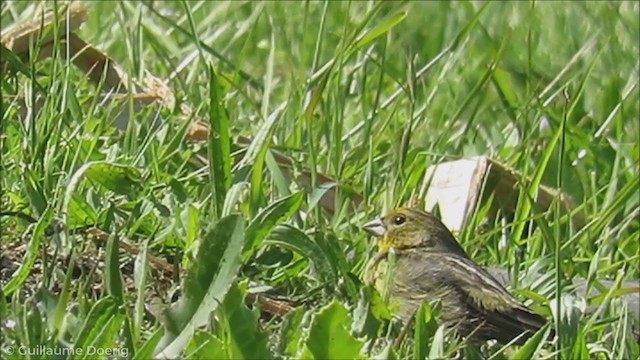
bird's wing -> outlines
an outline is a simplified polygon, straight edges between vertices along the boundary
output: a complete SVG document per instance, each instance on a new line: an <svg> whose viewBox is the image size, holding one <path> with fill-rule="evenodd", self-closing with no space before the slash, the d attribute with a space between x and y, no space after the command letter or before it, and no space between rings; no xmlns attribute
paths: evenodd
<svg viewBox="0 0 640 360"><path fill-rule="evenodd" d="M442 260L449 263L451 269L455 269L453 279L454 283L459 290L467 295L470 303L481 313L485 316L487 324L501 333L505 332L513 337L527 330L534 332L546 324L546 319L528 308L515 298L494 278L483 269L470 260L454 256L445 256Z"/></svg>
<svg viewBox="0 0 640 360"><path fill-rule="evenodd" d="M442 264L435 273L424 273L420 275L439 278L468 301L468 305L475 309L482 318L494 337L503 342L507 342L525 331L535 332L546 323L546 319L529 309L516 299L495 279L483 269L468 259L453 255L441 254L434 255L438 257L430 261L439 261Z"/></svg>

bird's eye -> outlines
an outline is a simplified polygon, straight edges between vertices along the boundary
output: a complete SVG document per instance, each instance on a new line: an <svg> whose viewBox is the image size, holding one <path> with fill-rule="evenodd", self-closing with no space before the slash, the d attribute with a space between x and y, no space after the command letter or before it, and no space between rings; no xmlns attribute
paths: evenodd
<svg viewBox="0 0 640 360"><path fill-rule="evenodd" d="M396 215L393 219L394 226L395 225L401 225L406 222L406 217L402 215Z"/></svg>

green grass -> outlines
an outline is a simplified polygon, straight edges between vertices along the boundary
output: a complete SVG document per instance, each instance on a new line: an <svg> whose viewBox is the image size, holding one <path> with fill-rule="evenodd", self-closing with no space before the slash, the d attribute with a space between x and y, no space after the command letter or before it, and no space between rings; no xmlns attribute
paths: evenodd
<svg viewBox="0 0 640 360"><path fill-rule="evenodd" d="M118 104L101 101L102 89L91 83L59 52L54 59L38 60L33 56L20 63L2 49L10 71L2 70L1 170L2 244L4 270L0 306L3 359L25 358L16 349L116 349L126 357L147 358L161 349L168 357L211 358L297 358L412 357L447 358L462 350L467 358L515 359L536 357L620 359L638 359L638 313L628 301L629 284L638 297L640 214L639 4L635 2L221 2L88 2L89 17L77 34L115 58L134 80L148 72L165 79L177 98L173 106L137 109L129 98ZM514 270L514 294L549 318L562 335L555 345L535 337L523 347L502 349L498 344L474 350L437 327L437 309L420 308L425 317L402 342L392 344L400 332L378 294L362 284L360 275L376 247L359 227L366 221L419 195L426 168L436 162L488 154L522 173L518 211L510 223L495 222L486 233L467 226L457 237L477 263ZM540 183L559 188L571 196L585 216L585 227L573 227L556 203L544 213L529 201ZM243 306L245 293L264 292L295 307L286 317ZM2 29L38 17L40 5L7 1L2 3ZM273 149L292 157L292 174L308 171L312 191L306 191L275 164ZM215 129L206 142L187 142L188 123L200 117ZM160 257L184 271L180 274L159 276L151 257ZM602 294L576 298L570 280L580 278ZM327 192L335 192L331 212L324 210L318 199ZM94 225L109 237L97 242L85 230ZM140 248L139 255L116 251L123 241ZM213 165L204 169L190 159L197 152ZM195 115L186 120L179 109L182 103L191 105ZM120 132L112 126L118 117L130 120ZM532 217L537 225L531 234L524 223ZM336 185L321 184L322 175L335 179ZM57 3L58 16L65 17L65 3ZM363 195L360 207L352 205L357 193ZM249 145L237 141L241 135L253 139ZM480 223L481 206L470 224ZM158 311L180 298L169 312ZM53 11L54 1L40 4Z"/></svg>

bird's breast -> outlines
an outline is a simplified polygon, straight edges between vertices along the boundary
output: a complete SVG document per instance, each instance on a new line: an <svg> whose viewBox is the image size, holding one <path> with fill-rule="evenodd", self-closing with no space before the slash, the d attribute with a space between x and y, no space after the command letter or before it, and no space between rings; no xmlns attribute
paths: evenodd
<svg viewBox="0 0 640 360"><path fill-rule="evenodd" d="M393 313L405 321L409 319L421 304L426 301L439 301L442 307L442 319L447 322L466 315L466 308L459 306L461 300L456 292L448 286L443 286L435 277L423 276L432 272L427 268L435 265L436 261L428 254L408 250L396 252L395 260L391 266L387 254L379 254L370 260L365 273L365 282L374 286L386 302Z"/></svg>

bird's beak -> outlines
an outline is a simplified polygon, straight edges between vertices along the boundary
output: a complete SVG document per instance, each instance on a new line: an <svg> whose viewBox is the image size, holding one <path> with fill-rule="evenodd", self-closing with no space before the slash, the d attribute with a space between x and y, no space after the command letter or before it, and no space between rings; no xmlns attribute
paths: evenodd
<svg viewBox="0 0 640 360"><path fill-rule="evenodd" d="M384 235L387 229L382 220L382 218L378 218L364 225L363 226L362 228L370 234L374 236L380 237Z"/></svg>

